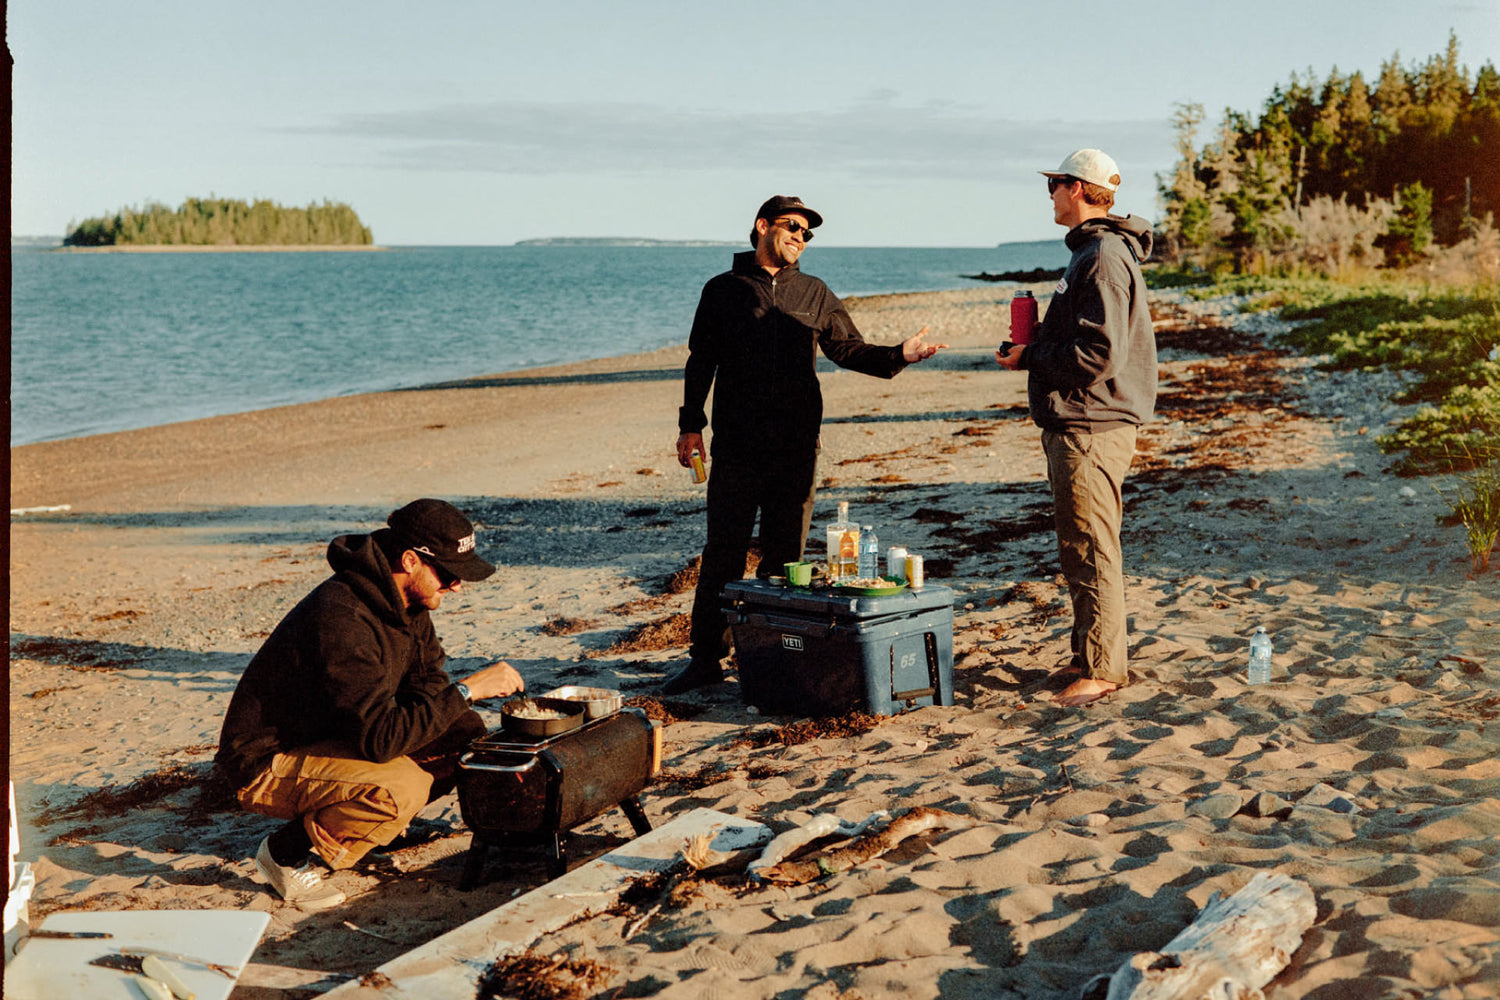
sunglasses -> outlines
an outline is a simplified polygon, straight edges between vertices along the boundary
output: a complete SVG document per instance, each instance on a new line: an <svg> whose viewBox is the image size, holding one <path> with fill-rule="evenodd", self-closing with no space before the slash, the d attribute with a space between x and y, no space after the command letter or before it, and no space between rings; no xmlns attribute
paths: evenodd
<svg viewBox="0 0 1500 1000"><path fill-rule="evenodd" d="M801 234L803 242L810 242L814 236L812 228L792 219L777 219L771 224L780 226L793 235Z"/></svg>
<svg viewBox="0 0 1500 1000"><path fill-rule="evenodd" d="M1059 187L1070 186L1078 180L1076 178L1068 177L1049 177L1047 180L1047 187L1049 195L1054 194Z"/></svg>
<svg viewBox="0 0 1500 1000"><path fill-rule="evenodd" d="M451 590L461 582L460 578L431 560L426 559L422 560L432 569L439 582L441 590Z"/></svg>

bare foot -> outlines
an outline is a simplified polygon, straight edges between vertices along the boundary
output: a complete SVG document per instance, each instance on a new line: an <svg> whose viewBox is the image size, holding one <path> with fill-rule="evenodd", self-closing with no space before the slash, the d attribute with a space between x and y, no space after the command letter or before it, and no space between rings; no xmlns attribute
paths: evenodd
<svg viewBox="0 0 1500 1000"><path fill-rule="evenodd" d="M1121 685L1098 679L1085 677L1075 681L1053 698L1054 704L1072 707L1087 705L1118 689Z"/></svg>

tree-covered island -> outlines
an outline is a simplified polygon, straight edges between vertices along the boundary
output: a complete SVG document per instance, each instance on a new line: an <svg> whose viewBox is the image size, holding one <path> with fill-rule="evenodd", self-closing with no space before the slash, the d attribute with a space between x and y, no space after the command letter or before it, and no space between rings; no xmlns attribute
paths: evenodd
<svg viewBox="0 0 1500 1000"><path fill-rule="evenodd" d="M212 198L189 198L175 211L160 203L150 202L140 209L125 207L110 216L91 218L70 226L62 244L66 247L292 247L313 246L342 247L373 246L373 235L350 205L326 200L303 207L285 207L269 200L246 201Z"/></svg>

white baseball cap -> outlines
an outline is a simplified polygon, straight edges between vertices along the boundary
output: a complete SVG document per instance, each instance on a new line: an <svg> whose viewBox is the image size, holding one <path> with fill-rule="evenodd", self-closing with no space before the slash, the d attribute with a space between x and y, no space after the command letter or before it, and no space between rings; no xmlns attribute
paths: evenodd
<svg viewBox="0 0 1500 1000"><path fill-rule="evenodd" d="M1121 181L1118 167L1115 160L1099 149L1086 148L1075 151L1067 156L1055 171L1038 171L1048 177L1072 177L1117 192Z"/></svg>

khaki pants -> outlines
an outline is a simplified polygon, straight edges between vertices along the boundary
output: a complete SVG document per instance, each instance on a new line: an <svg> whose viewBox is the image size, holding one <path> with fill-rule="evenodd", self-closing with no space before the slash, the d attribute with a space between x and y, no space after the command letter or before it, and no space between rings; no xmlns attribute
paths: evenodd
<svg viewBox="0 0 1500 1000"><path fill-rule="evenodd" d="M457 783L457 759L472 741L487 731L481 716L471 710L461 715L441 736L413 753L382 764L363 758L347 740L328 740L276 754L269 765L236 794L242 809L286 820L300 818L316 852L334 869L351 867L373 848L392 842L427 803L451 791Z"/></svg>
<svg viewBox="0 0 1500 1000"><path fill-rule="evenodd" d="M1122 484L1135 452L1136 428L1129 426L1096 433L1042 431L1042 440L1054 502L1054 516L1061 566L1068 583L1074 619L1071 640L1073 659L1089 677L1122 685L1127 683L1127 631L1120 532L1123 517Z"/></svg>
<svg viewBox="0 0 1500 1000"><path fill-rule="evenodd" d="M349 868L373 848L390 842L405 829L412 818L426 805L434 776L406 756L381 764L360 757L346 741L326 741L276 755L265 769L237 793L243 809L285 820L301 818L314 849L332 869Z"/></svg>

